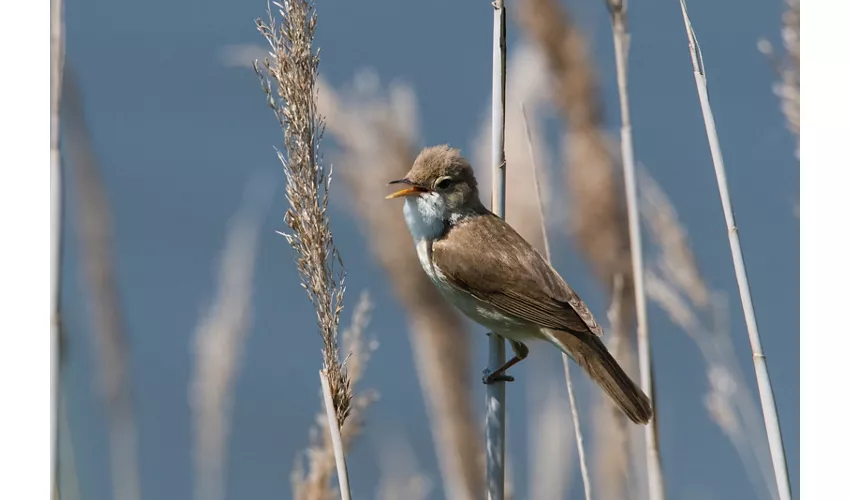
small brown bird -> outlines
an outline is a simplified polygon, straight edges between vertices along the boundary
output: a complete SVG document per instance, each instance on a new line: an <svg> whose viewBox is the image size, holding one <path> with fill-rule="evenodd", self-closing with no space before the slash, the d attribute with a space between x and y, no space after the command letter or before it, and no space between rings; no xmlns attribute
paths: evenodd
<svg viewBox="0 0 850 500"><path fill-rule="evenodd" d="M603 332L586 305L539 253L502 219L492 213L481 204L472 167L458 150L443 145L423 149L406 177L388 184L406 184L405 188L389 195L387 199L405 197L404 216L414 241L420 262L425 272L447 300L476 322L510 341L515 356L494 372L485 372L484 383L514 380L504 372L529 355L526 342L537 339L548 341L576 362L617 404L633 422L647 424L653 413L648 398L620 367L599 338Z"/></svg>

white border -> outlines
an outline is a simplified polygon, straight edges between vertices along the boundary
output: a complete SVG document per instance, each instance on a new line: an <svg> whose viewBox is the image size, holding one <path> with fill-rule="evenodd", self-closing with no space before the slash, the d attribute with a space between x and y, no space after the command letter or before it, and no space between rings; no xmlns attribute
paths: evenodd
<svg viewBox="0 0 850 500"><path fill-rule="evenodd" d="M49 498L49 279L49 2L0 2L0 62L3 68L0 120L0 226L3 236L0 269L0 390L2 397L0 433L0 470L6 471L0 484L0 498ZM801 462L799 498L834 498L848 491L843 485L850 439L847 395L850 378L850 322L844 317L850 307L850 156L842 147L850 143L848 84L850 73L847 36L843 34L850 10L845 2L807 2L802 18L803 44L803 75L801 167ZM795 286L792 270L788 270L790 286Z"/></svg>
<svg viewBox="0 0 850 500"><path fill-rule="evenodd" d="M0 267L0 400L0 468L3 472L0 484L0 498L17 499L50 498L50 356L49 313L49 51L49 1L37 2L0 2L0 63L2 70L0 89L0 229L2 233Z"/></svg>
<svg viewBox="0 0 850 500"><path fill-rule="evenodd" d="M802 83L801 112L802 135L801 150L801 354L801 462L799 499L836 498L848 496L847 479L847 450L850 445L850 429L848 425L850 368L850 323L845 316L850 310L850 156L844 148L850 145L850 100L848 94L850 71L846 25L850 10L846 2L803 2L806 11L801 14L801 79Z"/></svg>

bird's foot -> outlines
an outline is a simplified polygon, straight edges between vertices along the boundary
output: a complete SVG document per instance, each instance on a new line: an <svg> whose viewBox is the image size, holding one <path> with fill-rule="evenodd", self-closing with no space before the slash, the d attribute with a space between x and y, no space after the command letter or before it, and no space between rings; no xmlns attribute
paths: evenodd
<svg viewBox="0 0 850 500"><path fill-rule="evenodd" d="M484 370L483 384L488 385L498 382L513 382L515 379L511 376L504 373L519 361L527 356L528 349L520 342L510 341L515 353L522 353L522 356L515 356L507 362L494 371L491 371L489 368ZM487 332L487 336L498 335L494 332ZM517 351L518 347L522 349Z"/></svg>
<svg viewBox="0 0 850 500"><path fill-rule="evenodd" d="M482 380L485 385L489 385L498 382L511 382L515 381L514 377L507 375L503 373L495 372L491 372L488 368L483 371L484 375Z"/></svg>

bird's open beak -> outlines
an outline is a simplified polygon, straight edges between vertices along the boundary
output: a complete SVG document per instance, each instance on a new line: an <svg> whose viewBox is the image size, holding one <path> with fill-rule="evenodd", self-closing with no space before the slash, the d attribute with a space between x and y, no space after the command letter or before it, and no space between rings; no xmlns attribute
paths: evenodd
<svg viewBox="0 0 850 500"><path fill-rule="evenodd" d="M427 192L428 190L414 184L407 179L402 179L389 182L388 185L397 184L405 184L409 185L409 187L402 189L391 194L385 197L388 199L392 199L401 197L414 196Z"/></svg>

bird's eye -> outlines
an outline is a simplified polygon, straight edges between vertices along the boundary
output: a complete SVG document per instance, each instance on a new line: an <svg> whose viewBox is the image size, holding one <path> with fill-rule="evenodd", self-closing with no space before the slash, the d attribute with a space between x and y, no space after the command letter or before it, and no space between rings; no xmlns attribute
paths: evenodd
<svg viewBox="0 0 850 500"><path fill-rule="evenodd" d="M446 189L452 183L452 179L448 177L445 177L441 179L435 184L436 188L441 189Z"/></svg>

